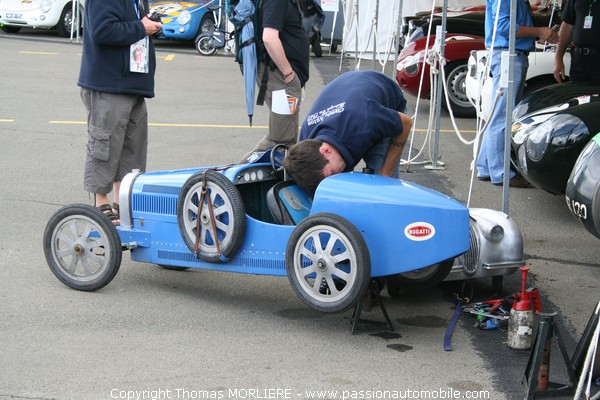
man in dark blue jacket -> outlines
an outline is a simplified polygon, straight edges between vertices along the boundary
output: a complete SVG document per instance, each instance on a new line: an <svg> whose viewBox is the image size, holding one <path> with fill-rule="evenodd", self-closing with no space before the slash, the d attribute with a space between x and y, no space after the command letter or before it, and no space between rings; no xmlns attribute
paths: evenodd
<svg viewBox="0 0 600 400"><path fill-rule="evenodd" d="M373 71L354 71L344 73L326 86L316 100L301 128L298 143L290 147L289 152L284 161L284 167L297 184L313 194L321 180L331 175L352 170L362 160L376 173L386 176L398 177L399 161L412 125L411 117L404 113L406 109L406 101L397 83L381 73Z"/></svg>
<svg viewBox="0 0 600 400"><path fill-rule="evenodd" d="M145 98L154 97L155 50L150 37L161 29L161 24L148 19L148 0L88 0L85 8L82 59L78 84L81 88L81 96L88 114L88 140L84 174L84 189L94 195L95 206L100 208L115 223L119 224L118 213L119 189L122 178L133 169L145 170L146 165L148 126ZM108 194L113 189L113 206L109 204Z"/></svg>

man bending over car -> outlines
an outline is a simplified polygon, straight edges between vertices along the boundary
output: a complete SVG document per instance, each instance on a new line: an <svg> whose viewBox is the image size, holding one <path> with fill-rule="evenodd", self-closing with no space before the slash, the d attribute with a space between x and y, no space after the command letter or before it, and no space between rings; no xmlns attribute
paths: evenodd
<svg viewBox="0 0 600 400"><path fill-rule="evenodd" d="M373 71L351 71L343 74L328 84L317 98L301 128L297 144L291 146L282 165L297 184L313 195L322 179L335 174L352 170L361 160L365 161L367 167L384 176L398 177L399 161L412 125L411 118L405 114L406 101L397 83L381 73Z"/></svg>

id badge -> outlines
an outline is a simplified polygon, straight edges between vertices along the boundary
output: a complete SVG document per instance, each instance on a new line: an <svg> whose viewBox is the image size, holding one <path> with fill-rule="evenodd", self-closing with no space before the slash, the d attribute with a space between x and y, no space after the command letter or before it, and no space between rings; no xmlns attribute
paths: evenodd
<svg viewBox="0 0 600 400"><path fill-rule="evenodd" d="M130 72L141 73L149 73L149 40L148 36L147 36L135 43L130 46Z"/></svg>
<svg viewBox="0 0 600 400"><path fill-rule="evenodd" d="M591 29L592 27L593 16L589 15L585 17L583 27L585 29Z"/></svg>

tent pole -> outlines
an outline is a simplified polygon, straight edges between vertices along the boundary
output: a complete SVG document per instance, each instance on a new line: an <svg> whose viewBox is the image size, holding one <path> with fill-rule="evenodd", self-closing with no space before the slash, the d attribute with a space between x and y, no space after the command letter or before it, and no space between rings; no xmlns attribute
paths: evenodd
<svg viewBox="0 0 600 400"><path fill-rule="evenodd" d="M403 0L398 0L399 4L398 13L398 18L395 39L393 42L395 47L393 63L393 67L391 69L391 78L395 80L396 70L397 60L398 62L400 40L401 28L402 16Z"/></svg>
<svg viewBox="0 0 600 400"><path fill-rule="evenodd" d="M510 30L509 37L508 78L506 105L506 116L504 154L503 196L502 211L507 215L509 210L509 192L510 170L510 151L511 145L512 115L514 107L514 96L515 92L514 83L514 66L515 52L516 32L514 28L516 24L517 2L522 0L511 0L510 7Z"/></svg>
<svg viewBox="0 0 600 400"><path fill-rule="evenodd" d="M376 0L374 19L373 36L373 44L372 65L372 70L375 70L376 61L377 43L378 39L377 35L378 27L379 5L379 0Z"/></svg>
<svg viewBox="0 0 600 400"><path fill-rule="evenodd" d="M436 112L436 119L434 135L434 144L432 164L431 169L444 169L443 166L438 167L439 141L442 97L443 82L439 81L440 77L439 73L436 79L438 80L437 87L437 91L435 108ZM445 49L446 25L447 15L448 0L444 0L443 4L443 8L441 32L440 34L436 34L436 41L440 44L439 57L441 61L444 57ZM440 69L445 66L440 62Z"/></svg>
<svg viewBox="0 0 600 400"><path fill-rule="evenodd" d="M356 17L355 38L355 69L358 70L359 68L359 25L360 17L359 8L360 10L359 0L354 0L354 2L356 13Z"/></svg>

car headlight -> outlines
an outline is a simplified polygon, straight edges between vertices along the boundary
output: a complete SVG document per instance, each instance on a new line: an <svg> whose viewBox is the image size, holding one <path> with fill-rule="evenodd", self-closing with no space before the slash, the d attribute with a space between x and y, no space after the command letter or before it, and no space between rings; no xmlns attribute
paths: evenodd
<svg viewBox="0 0 600 400"><path fill-rule="evenodd" d="M533 124L525 122L526 123L517 122L512 125L512 139L513 143L520 145L527 139L530 133L538 127L538 125Z"/></svg>
<svg viewBox="0 0 600 400"><path fill-rule="evenodd" d="M554 125L551 118L549 120L543 123L535 129L532 130L525 143L527 155L532 161L539 161L544 155L550 142L551 136L554 130Z"/></svg>
<svg viewBox="0 0 600 400"><path fill-rule="evenodd" d="M50 0L43 0L40 4L39 8L42 13L46 13L49 12L52 7L52 1Z"/></svg>
<svg viewBox="0 0 600 400"><path fill-rule="evenodd" d="M579 137L582 129L587 131L587 127L578 117L568 114L559 114L549 118L536 129L532 130L526 141L526 146L527 156L533 161L540 161L547 150L550 143L554 142L559 145L564 144L571 140L570 136Z"/></svg>
<svg viewBox="0 0 600 400"><path fill-rule="evenodd" d="M412 76L416 75L419 71L421 62L423 57L423 50L413 55L407 57L402 61L398 64L398 70L404 70L408 76Z"/></svg>
<svg viewBox="0 0 600 400"><path fill-rule="evenodd" d="M528 175L527 157L526 156L525 146L522 146L518 148L518 157L519 167L523 175Z"/></svg>
<svg viewBox="0 0 600 400"><path fill-rule="evenodd" d="M188 24L191 19L191 15L189 11L182 11L177 18L177 20L180 25L184 25Z"/></svg>

